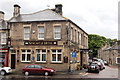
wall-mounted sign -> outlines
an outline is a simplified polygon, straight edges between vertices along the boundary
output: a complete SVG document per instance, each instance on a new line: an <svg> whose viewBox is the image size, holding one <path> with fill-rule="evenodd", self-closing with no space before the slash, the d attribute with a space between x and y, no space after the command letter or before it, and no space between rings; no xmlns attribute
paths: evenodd
<svg viewBox="0 0 120 80"><path fill-rule="evenodd" d="M76 52L72 52L72 57L76 57Z"/></svg>
<svg viewBox="0 0 120 80"><path fill-rule="evenodd" d="M0 52L8 52L8 50L0 50Z"/></svg>
<svg viewBox="0 0 120 80"><path fill-rule="evenodd" d="M68 57L66 55L64 58L64 63L68 63Z"/></svg>
<svg viewBox="0 0 120 80"><path fill-rule="evenodd" d="M26 41L25 40L24 45L57 45L57 41Z"/></svg>

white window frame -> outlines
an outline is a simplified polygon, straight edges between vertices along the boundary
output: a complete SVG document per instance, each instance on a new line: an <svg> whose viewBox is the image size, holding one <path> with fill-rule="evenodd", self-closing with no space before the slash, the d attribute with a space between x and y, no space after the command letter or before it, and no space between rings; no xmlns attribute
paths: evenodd
<svg viewBox="0 0 120 80"><path fill-rule="evenodd" d="M81 33L79 31L79 43L81 46Z"/></svg>
<svg viewBox="0 0 120 80"><path fill-rule="evenodd" d="M56 25L56 26L54 26L54 39L61 39L61 27L60 25ZM55 29L55 27L59 27L60 27L60 32L56 32ZM55 38L56 33L59 34L60 34L60 38Z"/></svg>
<svg viewBox="0 0 120 80"><path fill-rule="evenodd" d="M70 33L71 37L71 42L72 40L73 35L72 37L73 34L73 28L71 26L71 35Z"/></svg>
<svg viewBox="0 0 120 80"><path fill-rule="evenodd" d="M56 61L52 61L52 55L51 56L51 62L55 62L60 63L62 62L62 50L60 48L61 52L58 52L59 49L54 49L52 49L57 51L55 52L51 52L53 53L51 54L56 54ZM58 61L58 54L61 54L61 61Z"/></svg>
<svg viewBox="0 0 120 80"><path fill-rule="evenodd" d="M4 40L3 39L8 40L6 38L7 35L6 35L6 32L1 32L1 44L6 44L6 42L5 43L3 43ZM6 36L4 38L3 35L5 33Z"/></svg>
<svg viewBox="0 0 120 80"><path fill-rule="evenodd" d="M25 26L27 27L24 27L24 40L30 40L30 31L31 31L29 26ZM29 32L27 33L25 33L25 28L29 28ZM29 34L29 38L25 38L25 34Z"/></svg>
<svg viewBox="0 0 120 80"><path fill-rule="evenodd" d="M21 49L21 62L31 62L31 53L31 49ZM25 61L22 61L22 54L24 54L25 54ZM27 54L28 54L30 54L30 61L27 61ZM30 50L30 52L28 53L27 52L27 50ZM22 50L25 50L25 52L23 53Z"/></svg>
<svg viewBox="0 0 120 80"><path fill-rule="evenodd" d="M46 52L42 52L42 49L38 49L40 50L40 53L37 52L38 48L36 51L36 62L45 62L47 61L42 61L42 55L45 54L46 54ZM40 54L40 61L37 61L37 54ZM46 57L45 56L45 58L46 58Z"/></svg>
<svg viewBox="0 0 120 80"><path fill-rule="evenodd" d="M120 63L118 63L117 62L118 62L117 59L118 58L120 58L120 57L116 57L116 65L117 64L119 64L120 64Z"/></svg>
<svg viewBox="0 0 120 80"><path fill-rule="evenodd" d="M39 32L39 28L42 27L44 28L44 26L38 26L38 39L40 40L44 40L44 38L40 38L39 39L39 34L44 34L44 35L45 38L45 33L44 33L45 31L44 29L44 32Z"/></svg>

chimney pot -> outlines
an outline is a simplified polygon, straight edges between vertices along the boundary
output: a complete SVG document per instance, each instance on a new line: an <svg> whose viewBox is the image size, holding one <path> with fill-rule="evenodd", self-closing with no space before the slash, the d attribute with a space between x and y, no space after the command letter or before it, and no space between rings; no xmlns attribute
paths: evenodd
<svg viewBox="0 0 120 80"><path fill-rule="evenodd" d="M55 12L61 15L62 15L62 4L56 4L55 7Z"/></svg>
<svg viewBox="0 0 120 80"><path fill-rule="evenodd" d="M0 11L0 20L4 20L4 14L6 14L2 11Z"/></svg>
<svg viewBox="0 0 120 80"><path fill-rule="evenodd" d="M14 7L14 11L13 16L15 17L19 15L20 13L20 9L21 7L19 5L15 4Z"/></svg>

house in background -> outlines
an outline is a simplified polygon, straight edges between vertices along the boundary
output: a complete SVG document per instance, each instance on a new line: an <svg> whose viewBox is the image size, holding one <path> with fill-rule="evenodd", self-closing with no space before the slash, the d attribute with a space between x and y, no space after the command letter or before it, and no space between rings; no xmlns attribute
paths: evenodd
<svg viewBox="0 0 120 80"><path fill-rule="evenodd" d="M115 65L113 66L118 65L116 63L118 62L116 60L118 56L118 42L113 42L111 46L106 43L106 45L101 47L102 48L98 49L98 58L105 60L111 65Z"/></svg>
<svg viewBox="0 0 120 80"><path fill-rule="evenodd" d="M0 11L0 66L6 66L7 68L8 64L8 40L7 42L8 38L8 32L9 30L7 26L7 21L4 20L4 12Z"/></svg>
<svg viewBox="0 0 120 80"><path fill-rule="evenodd" d="M18 5L14 5L14 11L13 16L9 21L8 25L10 30L10 37L9 35L11 42L11 47L9 51L9 61L10 61L9 65L12 69L21 70L22 70L23 66L27 64L40 64L49 67L53 68L57 71L68 71L69 69L73 70L74 64L73 66L73 61L72 52L76 52L75 63L75 69L78 64L82 66L85 64L87 65L88 63L88 51L87 53L88 47L88 34L76 24L69 19L63 17L62 13L62 6L61 4L57 4L56 6L55 4L55 9L47 9L30 14L21 14L20 12L20 8L22 8Z"/></svg>

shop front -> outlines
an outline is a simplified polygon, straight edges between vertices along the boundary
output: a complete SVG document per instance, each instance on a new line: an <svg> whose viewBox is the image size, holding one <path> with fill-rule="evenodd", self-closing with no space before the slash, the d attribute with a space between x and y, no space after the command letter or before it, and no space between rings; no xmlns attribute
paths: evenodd
<svg viewBox="0 0 120 80"><path fill-rule="evenodd" d="M7 55L8 56L7 52L8 54L8 49L7 48L3 48L1 49L0 50L0 67L4 66L7 67L8 65L8 60L7 57L8 59Z"/></svg>

